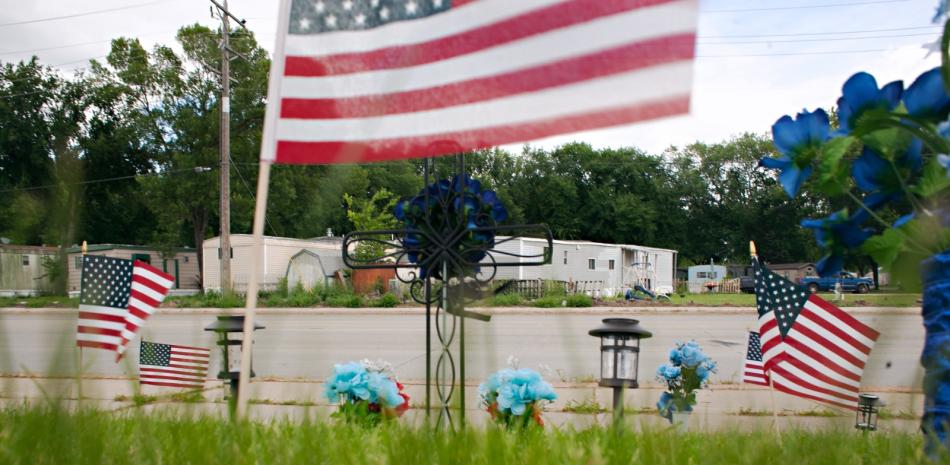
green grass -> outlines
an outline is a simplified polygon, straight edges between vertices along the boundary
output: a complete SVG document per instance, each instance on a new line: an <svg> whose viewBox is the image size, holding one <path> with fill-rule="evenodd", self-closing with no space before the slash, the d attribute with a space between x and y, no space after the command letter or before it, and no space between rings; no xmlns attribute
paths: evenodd
<svg viewBox="0 0 950 465"><path fill-rule="evenodd" d="M33 297L0 297L0 308L9 307L42 308L77 308L79 303L78 298L70 298L66 296L37 296Z"/></svg>
<svg viewBox="0 0 950 465"><path fill-rule="evenodd" d="M861 294L845 293L842 301L837 301L833 293L820 293L823 298L841 307L858 306L904 307L915 307L919 305L920 294L881 294L875 293ZM755 306L755 294L736 294L702 293L700 294L687 294L681 298L678 294L671 295L672 305L721 306L736 306L751 307Z"/></svg>
<svg viewBox="0 0 950 465"><path fill-rule="evenodd" d="M296 423L279 420L267 423L236 423L212 417L144 414L135 409L117 413L83 411L68 413L50 408L16 408L0 411L0 464L109 464L113 465L186 464L343 464L477 464L481 465L586 464L590 465L637 464L651 465L838 464L926 464L922 451L922 437L918 434L880 432L863 435L852 430L784 431L780 440L768 431L675 434L669 428L619 431L597 427L581 430L551 428L509 432L492 427L465 429L455 433L403 426L397 421L372 430L329 422Z"/></svg>

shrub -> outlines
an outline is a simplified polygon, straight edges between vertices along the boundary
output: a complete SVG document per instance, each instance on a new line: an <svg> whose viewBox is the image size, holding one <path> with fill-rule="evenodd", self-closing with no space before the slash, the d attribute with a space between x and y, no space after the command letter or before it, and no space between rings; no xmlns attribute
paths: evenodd
<svg viewBox="0 0 950 465"><path fill-rule="evenodd" d="M522 304L522 298L520 294L514 293L506 294L495 295L492 299L491 304L494 306L516 306Z"/></svg>
<svg viewBox="0 0 950 465"><path fill-rule="evenodd" d="M376 307L382 307L389 308L397 306L400 302L398 298L394 295L388 293L383 295L379 298L375 299L371 302L371 306Z"/></svg>
<svg viewBox="0 0 950 465"><path fill-rule="evenodd" d="M536 307L547 308L553 308L560 307L564 306L564 302L566 299L562 296L546 296L535 300L531 303Z"/></svg>
<svg viewBox="0 0 950 465"><path fill-rule="evenodd" d="M593 298L585 294L575 294L567 297L567 306L572 307L593 307Z"/></svg>
<svg viewBox="0 0 950 465"><path fill-rule="evenodd" d="M363 306L363 298L354 294L339 294L337 295L328 296L325 301L327 306L334 307L344 307L355 308Z"/></svg>

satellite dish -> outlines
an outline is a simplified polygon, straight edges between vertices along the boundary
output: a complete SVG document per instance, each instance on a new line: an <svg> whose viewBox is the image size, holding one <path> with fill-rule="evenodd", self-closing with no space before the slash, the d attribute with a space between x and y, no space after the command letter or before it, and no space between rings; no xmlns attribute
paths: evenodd
<svg viewBox="0 0 950 465"><path fill-rule="evenodd" d="M10 239L6 237L0 237L0 244L6 245L10 244Z"/></svg>

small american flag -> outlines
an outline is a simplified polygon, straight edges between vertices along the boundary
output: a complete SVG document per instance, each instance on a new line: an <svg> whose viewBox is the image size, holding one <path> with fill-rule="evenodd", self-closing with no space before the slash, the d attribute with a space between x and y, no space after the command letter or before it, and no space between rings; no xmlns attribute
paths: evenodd
<svg viewBox="0 0 950 465"><path fill-rule="evenodd" d="M282 0L274 59L272 66L261 158L279 163L349 163L438 155L683 114L689 110L697 19L697 1L688 0Z"/></svg>
<svg viewBox="0 0 950 465"><path fill-rule="evenodd" d="M198 389L203 388L208 368L210 349L141 341L140 350L139 380L141 385L149 385Z"/></svg>
<svg viewBox="0 0 950 465"><path fill-rule="evenodd" d="M749 332L748 345L746 356L743 365L743 372L742 381L745 383L769 386L768 375L765 371L763 366L759 334L756 332Z"/></svg>
<svg viewBox="0 0 950 465"><path fill-rule="evenodd" d="M77 345L81 347L99 348L114 351L120 356L124 351L125 346L152 312L162 301L174 282L174 278L143 262L95 255L84 255L82 263L81 291L77 329Z"/></svg>
<svg viewBox="0 0 950 465"><path fill-rule="evenodd" d="M863 369L879 333L842 310L809 291L806 286L794 284L773 272L754 259L756 296L758 309L763 363L775 389L793 395L850 409L856 409Z"/></svg>

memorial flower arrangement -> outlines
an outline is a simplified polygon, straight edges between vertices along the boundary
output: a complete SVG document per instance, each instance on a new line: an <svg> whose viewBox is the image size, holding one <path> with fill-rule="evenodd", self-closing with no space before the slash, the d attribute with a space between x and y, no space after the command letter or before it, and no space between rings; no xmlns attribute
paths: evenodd
<svg viewBox="0 0 950 465"><path fill-rule="evenodd" d="M340 402L339 410L332 415L344 421L369 426L378 425L382 420L400 417L409 407L409 396L403 391L404 387L397 379L391 365L383 361L373 362L365 359L359 362L351 362L334 365L334 374L325 381L325 393L330 402Z"/></svg>
<svg viewBox="0 0 950 465"><path fill-rule="evenodd" d="M483 383L479 387L479 394L484 407L495 422L508 428L521 428L533 425L544 426L541 416L543 404L555 400L557 396L550 384L544 381L539 372L529 369L512 369L508 368L494 373Z"/></svg>
<svg viewBox="0 0 950 465"><path fill-rule="evenodd" d="M844 82L835 115L820 109L800 112L795 118L783 116L772 126L773 140L779 156L762 158L759 165L777 171L778 180L790 198L804 191L816 192L828 198L831 205L850 204L823 218L803 220L802 226L813 230L818 244L825 253L816 266L822 276L832 275L843 268L846 252L857 248L891 273L892 278L906 288L923 288L922 313L927 334L921 362L925 369L925 411L922 426L929 436L947 444L950 419L950 207L950 119L950 53L950 23L945 22L940 48L943 65L920 74L907 86L900 80L881 85L870 73L858 72ZM946 20L947 2L940 2L935 22Z"/></svg>
<svg viewBox="0 0 950 465"><path fill-rule="evenodd" d="M441 264L433 261L441 247L433 239L443 235L443 231L460 230L456 240L448 249L469 264L479 263L486 255L485 251L494 246L495 234L490 228L508 219L508 212L494 191L482 189L480 181L467 177L456 176L451 179L440 180L424 188L414 197L397 203L393 216L409 231L401 240L410 262L419 264L422 278L431 274L438 278L441 274ZM465 272L478 273L477 267L461 267Z"/></svg>
<svg viewBox="0 0 950 465"><path fill-rule="evenodd" d="M657 369L657 378L666 384L668 390L662 394L657 404L660 415L672 422L672 413L677 412L691 412L696 402L696 391L706 386L710 375L716 372L716 363L703 353L698 344L694 340L684 343L677 343L676 347L671 350L669 357L670 363L662 365Z"/></svg>

